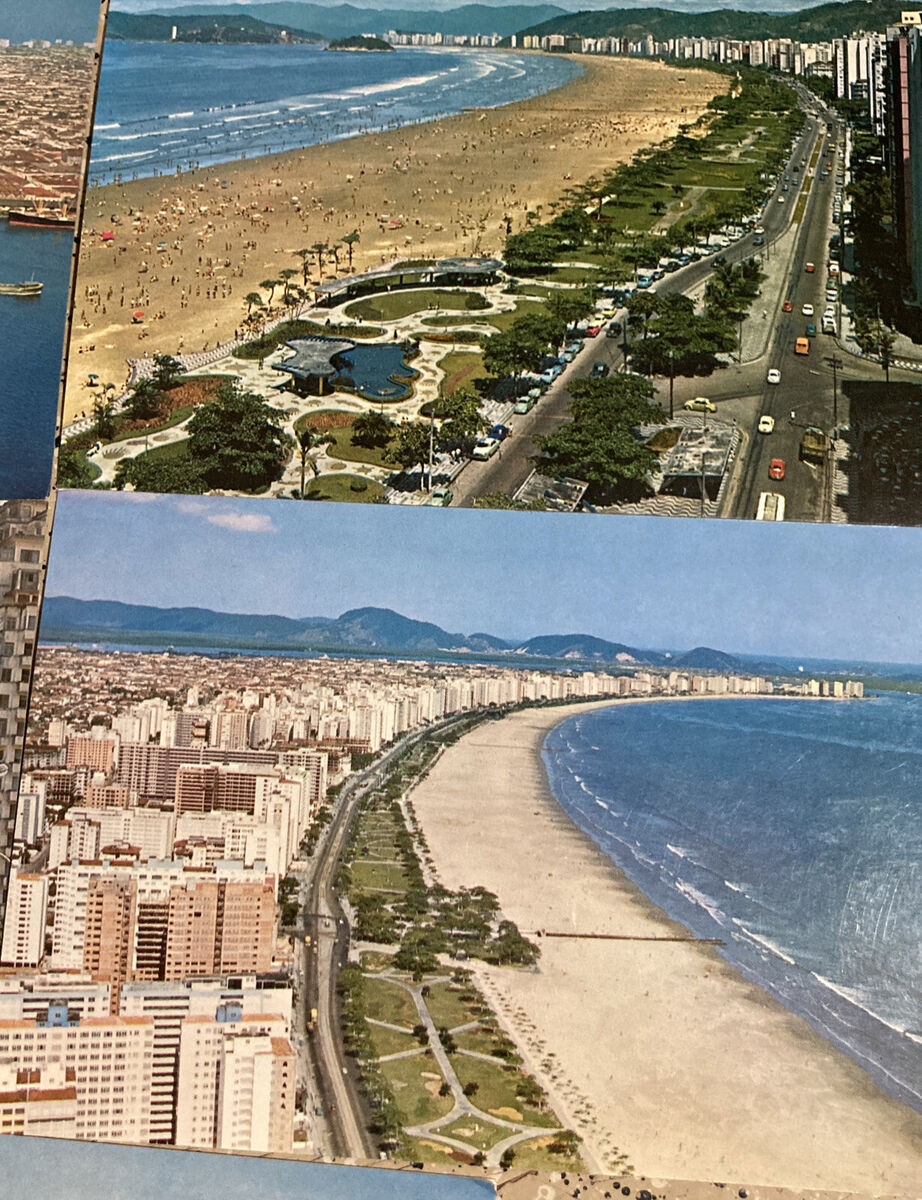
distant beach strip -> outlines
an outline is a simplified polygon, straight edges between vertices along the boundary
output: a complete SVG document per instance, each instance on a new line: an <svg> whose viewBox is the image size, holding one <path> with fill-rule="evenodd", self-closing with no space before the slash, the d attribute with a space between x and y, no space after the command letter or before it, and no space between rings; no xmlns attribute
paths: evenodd
<svg viewBox="0 0 922 1200"><path fill-rule="evenodd" d="M716 948L688 938L689 932L654 905L572 821L550 792L541 749L567 755L558 733L566 719L611 705L576 705L550 710L521 712L473 731L448 750L410 797L445 887L481 885L496 892L505 915L530 937L543 930L537 972L507 972L477 965L476 980L561 1114L580 1133L585 1161L604 1171L614 1148L624 1153L640 1175L809 1188L912 1194L922 1173L922 1116L881 1091L858 1065L725 962ZM702 720L715 705L743 713L744 699L716 701L615 702L619 709L694 709ZM842 708L833 702L791 701L804 710ZM767 700L762 708L781 710L789 702ZM612 937L573 937L588 932Z"/></svg>
<svg viewBox="0 0 922 1200"><path fill-rule="evenodd" d="M470 51L431 48L395 51L386 55L328 55L319 46L203 46L111 41L104 52L90 168L90 183L173 174L177 171L252 158L429 121L476 107L496 107L551 91L584 73L580 64L562 57L482 50ZM246 55L247 83L241 93L240 62Z"/></svg>

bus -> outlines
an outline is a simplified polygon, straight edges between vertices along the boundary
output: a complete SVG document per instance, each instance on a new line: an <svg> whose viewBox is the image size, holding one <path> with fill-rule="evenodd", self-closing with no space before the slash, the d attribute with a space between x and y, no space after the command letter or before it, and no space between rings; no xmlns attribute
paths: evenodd
<svg viewBox="0 0 922 1200"><path fill-rule="evenodd" d="M785 507L785 499L782 494L770 492L763 492L760 496L758 507L755 519L760 520L780 521L784 519Z"/></svg>

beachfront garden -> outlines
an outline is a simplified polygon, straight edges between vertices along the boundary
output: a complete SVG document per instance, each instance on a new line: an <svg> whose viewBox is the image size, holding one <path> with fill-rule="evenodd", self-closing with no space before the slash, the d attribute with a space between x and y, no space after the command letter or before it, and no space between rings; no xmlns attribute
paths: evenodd
<svg viewBox="0 0 922 1200"><path fill-rule="evenodd" d="M542 1087L524 1066L514 1043L505 1033L465 963L476 960L522 967L534 963L538 950L500 913L496 896L480 887L446 890L434 877L432 860L406 794L448 745L481 722L504 713L474 713L409 745L390 763L386 776L358 807L337 880L353 913L353 939L361 958L342 969L338 983L346 1048L361 1064L363 1084L370 1103L372 1129L391 1155L436 1164L444 1161L514 1163L520 1143L529 1162L549 1168L580 1166L578 1137L562 1125Z"/></svg>

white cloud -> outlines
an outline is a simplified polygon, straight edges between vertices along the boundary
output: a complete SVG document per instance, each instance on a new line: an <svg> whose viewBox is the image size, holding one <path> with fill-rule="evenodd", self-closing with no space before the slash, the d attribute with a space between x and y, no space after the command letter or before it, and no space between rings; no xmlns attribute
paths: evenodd
<svg viewBox="0 0 922 1200"><path fill-rule="evenodd" d="M277 528L267 514L261 513L250 513L226 512L209 515L206 518L209 523L237 532L258 533L272 533L277 532Z"/></svg>

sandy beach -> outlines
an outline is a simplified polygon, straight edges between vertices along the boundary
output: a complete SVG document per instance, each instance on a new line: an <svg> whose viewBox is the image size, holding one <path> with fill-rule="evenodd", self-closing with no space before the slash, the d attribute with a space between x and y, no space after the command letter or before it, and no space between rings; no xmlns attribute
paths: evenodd
<svg viewBox="0 0 922 1200"><path fill-rule="evenodd" d="M672 137L683 123L693 123L726 81L708 71L669 68L655 62L579 57L587 74L547 94L499 108L471 111L430 123L167 177L140 180L88 189L76 287L64 421L92 407L94 392L85 385L90 372L120 387L128 376L128 360L156 352L177 353L203 350L232 338L247 312L245 297L285 269L297 269L295 284L303 280L297 250L337 241L357 230L351 272L402 256L494 255L502 250L506 231L525 228L527 215L546 209L564 190L630 158L639 148ZM337 263L329 256L324 264L324 279L350 273L346 247L341 245ZM309 279L319 282L315 257L308 257ZM144 313L142 324L131 322L135 311Z"/></svg>
<svg viewBox="0 0 922 1200"><path fill-rule="evenodd" d="M539 972L475 967L478 979L562 1114L583 1137L589 1170L622 1170L649 1177L861 1192L918 1194L922 1174L922 1116L882 1093L861 1069L817 1035L811 1028L725 964L713 948L691 943L542 939ZM449 887L482 885L498 893L503 911L527 934L542 929L652 936L683 931L652 904L564 814L550 793L539 751L549 730L584 705L547 710L526 711L480 727L448 749L411 797L442 882Z"/></svg>

